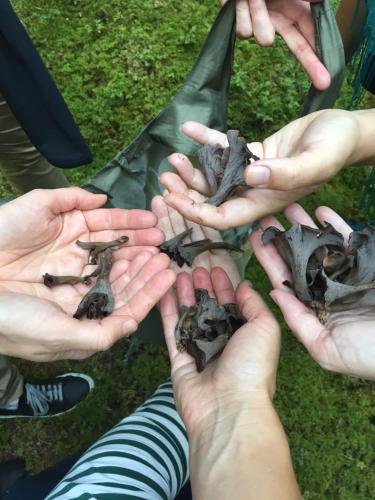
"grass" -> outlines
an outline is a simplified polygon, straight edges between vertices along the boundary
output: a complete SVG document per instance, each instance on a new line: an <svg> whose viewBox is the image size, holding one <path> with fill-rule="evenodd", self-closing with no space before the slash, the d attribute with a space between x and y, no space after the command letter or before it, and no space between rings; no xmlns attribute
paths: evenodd
<svg viewBox="0 0 375 500"><path fill-rule="evenodd" d="M77 0L13 0L14 5L53 75L91 147L95 160L91 166L67 171L72 184L80 185L105 164L117 151L130 142L139 130L169 102L183 82L215 17L217 6L214 0L181 2L177 0L93 0L84 2ZM375 435L374 386L363 381L326 372L319 368L284 326L276 405L289 437L296 472L305 500L369 500L375 491L374 454L373 446ZM36 472L71 453L84 449L113 424L140 404L169 373L168 359L163 347L145 347L128 365L122 362L130 341L120 342L108 352L99 354L84 362L61 362L42 365L16 360L26 378L48 376L71 370L89 373L96 381L96 390L71 413L55 419L1 423L0 443L1 457L25 456L30 470ZM260 48L252 41L238 41L231 91L229 125L239 129L250 139L261 139L296 117L309 83L280 40L271 48ZM361 218L358 206L361 189L368 173L365 169L348 168L327 185L301 202L312 213L318 205L327 204L349 219ZM267 300L271 285L262 270L252 258L247 275ZM15 195L4 179L0 186L0 196ZM345 88L338 106L345 106L350 92ZM375 106L373 100L366 105Z"/></svg>

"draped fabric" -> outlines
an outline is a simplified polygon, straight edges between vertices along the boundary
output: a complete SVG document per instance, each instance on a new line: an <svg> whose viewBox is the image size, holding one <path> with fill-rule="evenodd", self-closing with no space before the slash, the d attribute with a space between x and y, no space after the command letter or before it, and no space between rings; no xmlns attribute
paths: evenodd
<svg viewBox="0 0 375 500"><path fill-rule="evenodd" d="M85 164L92 161L92 156L63 98L26 32L11 6L8 0L0 0L0 90L12 111L32 143L49 162L56 166L67 168Z"/></svg>

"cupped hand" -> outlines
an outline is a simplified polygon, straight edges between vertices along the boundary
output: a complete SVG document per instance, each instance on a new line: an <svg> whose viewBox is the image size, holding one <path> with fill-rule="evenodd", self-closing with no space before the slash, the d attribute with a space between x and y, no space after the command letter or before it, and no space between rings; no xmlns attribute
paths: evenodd
<svg viewBox="0 0 375 500"><path fill-rule="evenodd" d="M186 218L197 223L220 229L235 227L251 223L266 215L280 211L293 202L312 192L330 179L343 167L352 161L359 135L358 121L353 113L340 110L327 110L314 113L292 122L268 138L262 143L250 142L249 147L260 159L246 168L244 173L245 181L253 189L240 189L228 200L218 207L205 203L203 198L210 195L209 187L203 173L193 167L188 158L180 154L175 154L170 157L170 162L190 189L175 188L176 176L172 173L164 173L160 180L170 193L165 198L168 205L176 209ZM198 142L206 144L227 146L226 135L195 122L187 122L181 127L184 133ZM198 202L197 193L203 195Z"/></svg>
<svg viewBox="0 0 375 500"><path fill-rule="evenodd" d="M299 301L291 290L282 284L286 280L292 280L289 270L272 244L264 245L261 240L262 231L271 225L283 229L280 223L273 217L266 217L261 222L261 229L252 234L250 238L253 249L256 256L268 275L274 289L271 293L273 299L278 305L290 329L303 344L317 363L325 369L350 375L375 380L375 307L361 307L342 312L331 313L325 325L321 324L314 312ZM323 225L327 222L344 235L346 244L352 230L340 216L328 207L319 207L316 212L317 219ZM317 227L309 215L298 204L293 204L286 209L285 214L290 223L299 223L312 227Z"/></svg>
<svg viewBox="0 0 375 500"><path fill-rule="evenodd" d="M324 90L328 88L331 82L329 73L316 54L315 31L310 4L304 0L236 0L236 23L238 35L244 38L254 37L259 45L266 46L270 45L274 42L275 32L281 35L289 49L295 57L301 64L315 87L319 90ZM221 5L225 4L228 0L220 0ZM313 0L317 2L321 0Z"/></svg>
<svg viewBox="0 0 375 500"><path fill-rule="evenodd" d="M194 269L192 276L184 272L177 276L177 298L172 290L161 300L161 310L166 340L171 361L173 386L177 406L189 432L201 426L203 421L216 420L219 414L232 415L240 408L256 406L269 405L275 390L277 368L280 345L280 333L278 323L261 298L247 282L242 282L235 291L226 273L221 268L214 268L210 274L204 268ZM177 351L174 332L179 316L178 307L182 305L189 306L195 304L194 288L204 288L222 304L235 302L247 321L231 338L220 357L209 363L201 373L197 372L194 360L188 353Z"/></svg>
<svg viewBox="0 0 375 500"><path fill-rule="evenodd" d="M211 228L196 224L184 219L177 211L166 204L162 196L155 196L152 201L151 207L158 220L157 226L164 234L166 240L172 238L188 229L192 230L190 235L185 238L184 243L188 243L209 238L213 242L219 242L223 241L219 232ZM240 279L237 267L234 261L227 250L222 249L203 252L194 259L192 269L185 264L181 269L173 260L170 267L177 273L184 272L191 273L193 269L200 267L205 269L209 272L215 267L220 267L224 269L228 275L234 288L238 285ZM174 185L176 189L185 189L186 185L180 178L176 176Z"/></svg>
<svg viewBox="0 0 375 500"><path fill-rule="evenodd" d="M116 340L135 331L140 322L174 282L175 274L168 269L169 261L167 256L159 254L157 247L165 238L155 226L156 218L152 213L140 210L100 209L107 197L100 195L94 195L78 188L69 188L56 190L35 190L1 207L0 216L0 353L41 361L69 358L84 358L98 351L109 348ZM96 267L87 264L88 252L76 246L76 240L91 241L110 241L124 235L130 239L123 248L114 252L114 262L110 275L110 280L115 298L115 309L111 315L101 321L77 320L72 317L84 295L89 291L89 287L82 284L58 286L48 289L42 282L43 274L84 276L91 273Z"/></svg>

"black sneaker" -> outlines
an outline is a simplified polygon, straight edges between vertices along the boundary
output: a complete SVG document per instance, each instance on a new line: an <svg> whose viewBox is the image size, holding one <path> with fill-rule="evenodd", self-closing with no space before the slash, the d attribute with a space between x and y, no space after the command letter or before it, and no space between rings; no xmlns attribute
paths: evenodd
<svg viewBox="0 0 375 500"><path fill-rule="evenodd" d="M71 410L82 400L86 397L90 390L94 388L94 381L87 375L76 373L67 373L50 379L40 380L33 383L25 383L23 394L19 397L18 408L0 407L0 419L24 417L45 417L56 416Z"/></svg>

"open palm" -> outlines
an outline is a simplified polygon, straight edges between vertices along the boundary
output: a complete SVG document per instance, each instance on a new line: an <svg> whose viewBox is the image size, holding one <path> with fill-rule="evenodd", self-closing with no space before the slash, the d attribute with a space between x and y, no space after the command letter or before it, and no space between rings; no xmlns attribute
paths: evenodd
<svg viewBox="0 0 375 500"><path fill-rule="evenodd" d="M174 282L174 273L168 269L169 259L155 248L164 240L163 234L155 228L156 218L152 213L140 210L100 209L106 198L101 195L93 195L77 187L52 191L42 190L34 191L2 207L0 213L0 318L2 336L0 340L3 353L33 359L44 360L85 357L95 352L109 347L116 339L134 332L140 322ZM115 298L115 311L98 323L87 320L79 321L72 317L79 303L90 288L82 284L57 286L49 289L42 282L43 273L81 276L91 273L96 267L87 264L88 252L76 246L76 239L87 241L109 241L125 234L129 239L125 247L115 252L110 278Z"/></svg>
<svg viewBox="0 0 375 500"><path fill-rule="evenodd" d="M290 272L272 244L264 246L261 240L261 232L271 225L283 229L280 223L273 217L266 217L261 222L261 229L251 235L251 241L255 255L269 276L274 289L271 295L280 308L290 329L304 345L311 355L323 368L334 371L368 379L375 379L375 307L360 307L342 312L331 313L324 325L320 323L314 312L300 302L290 290L282 284L286 280L291 280ZM323 225L327 221L337 230L342 233L347 243L351 229L340 216L327 207L319 207L316 212L317 218ZM285 214L290 223L300 223L312 227L316 227L315 223L305 211L296 203L286 209Z"/></svg>

